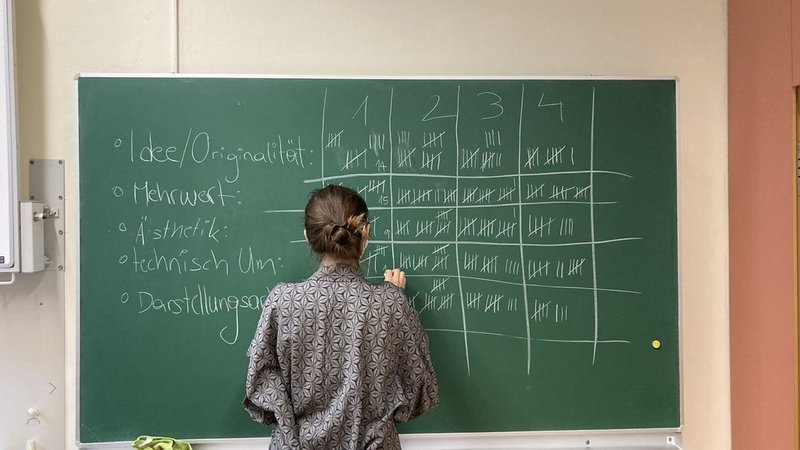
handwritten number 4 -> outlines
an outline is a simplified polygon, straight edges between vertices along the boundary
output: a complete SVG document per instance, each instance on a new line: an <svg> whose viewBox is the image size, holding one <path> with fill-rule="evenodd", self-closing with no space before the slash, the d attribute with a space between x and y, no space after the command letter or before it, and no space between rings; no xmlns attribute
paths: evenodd
<svg viewBox="0 0 800 450"><path fill-rule="evenodd" d="M560 118L561 123L563 123L563 102L547 103L548 104L543 103L545 93L543 92L539 101L538 106L538 107L542 108L543 107L557 107L559 108Z"/></svg>

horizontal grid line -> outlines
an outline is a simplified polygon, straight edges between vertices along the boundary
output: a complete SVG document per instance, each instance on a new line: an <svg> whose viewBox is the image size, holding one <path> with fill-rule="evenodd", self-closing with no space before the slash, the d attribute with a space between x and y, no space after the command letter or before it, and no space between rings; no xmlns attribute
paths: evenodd
<svg viewBox="0 0 800 450"><path fill-rule="evenodd" d="M365 177L396 177L454 179L495 179L506 178L517 179L521 177L556 176L567 175L604 174L622 176L628 178L635 178L628 174L620 172L601 170L587 170L583 171L572 171L531 173L494 175L451 175L429 174L405 173L377 173L373 172L344 174L336 176L322 178L306 179L302 181L306 184L318 183L322 181L326 181Z"/></svg>
<svg viewBox="0 0 800 450"><path fill-rule="evenodd" d="M575 340L559 339L531 338L532 341L556 343L601 344L630 344L632 341L618 339L608 340L598 340L588 339L584 340L576 339ZM476 331L469 331L468 329L467 334L492 336L499 337L503 337L521 340L527 340L528 338L521 336L511 335L499 333ZM426 332L443 332L464 333L463 330L444 329L436 328L426 328Z"/></svg>

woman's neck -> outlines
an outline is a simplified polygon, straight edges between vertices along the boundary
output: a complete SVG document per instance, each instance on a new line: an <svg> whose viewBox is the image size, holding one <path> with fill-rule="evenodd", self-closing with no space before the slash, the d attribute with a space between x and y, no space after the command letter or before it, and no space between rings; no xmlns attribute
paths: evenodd
<svg viewBox="0 0 800 450"><path fill-rule="evenodd" d="M358 267L358 263L351 261L341 260L331 256L326 255L321 259L320 264L326 266L330 266L338 264L347 265Z"/></svg>

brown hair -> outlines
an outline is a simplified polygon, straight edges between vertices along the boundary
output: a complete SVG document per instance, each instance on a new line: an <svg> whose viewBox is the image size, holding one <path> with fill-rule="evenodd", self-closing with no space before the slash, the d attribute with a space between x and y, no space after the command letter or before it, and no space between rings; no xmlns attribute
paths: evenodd
<svg viewBox="0 0 800 450"><path fill-rule="evenodd" d="M365 234L365 228L368 223L368 210L366 202L357 192L349 188L335 185L329 185L323 188L313 191L305 208L304 226L309 245L314 252L321 256L330 256L339 260L357 263L361 256Z"/></svg>

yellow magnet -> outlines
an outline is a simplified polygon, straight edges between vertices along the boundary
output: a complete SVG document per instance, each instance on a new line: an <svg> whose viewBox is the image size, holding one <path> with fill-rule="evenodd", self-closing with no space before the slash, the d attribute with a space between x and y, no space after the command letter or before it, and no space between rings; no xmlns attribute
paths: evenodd
<svg viewBox="0 0 800 450"><path fill-rule="evenodd" d="M660 349L662 344L660 340L653 340L652 343L652 347L655 349Z"/></svg>

